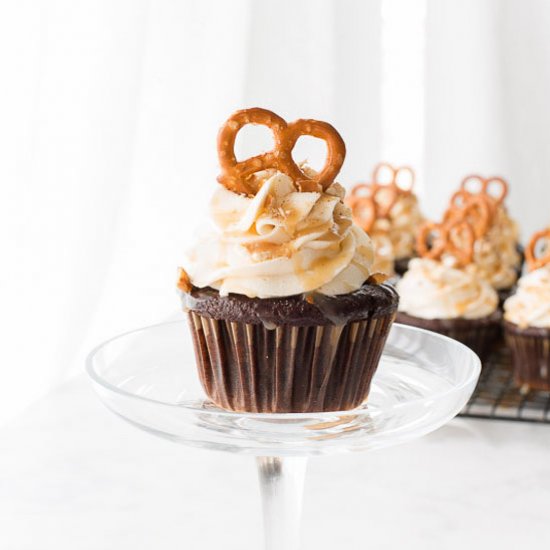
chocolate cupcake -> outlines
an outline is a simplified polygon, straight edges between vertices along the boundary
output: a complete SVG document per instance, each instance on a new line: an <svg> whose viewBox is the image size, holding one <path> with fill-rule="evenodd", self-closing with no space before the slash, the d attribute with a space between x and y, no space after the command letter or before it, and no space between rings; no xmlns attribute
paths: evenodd
<svg viewBox="0 0 550 550"><path fill-rule="evenodd" d="M515 385L521 388L550 391L550 229L534 234L526 250L526 259L529 272L520 278L516 293L504 302L504 327L507 344L512 354Z"/></svg>
<svg viewBox="0 0 550 550"><path fill-rule="evenodd" d="M478 267L480 275L486 279L497 292L499 296L499 306L501 307L505 300L513 291L516 282L521 273L523 260L519 243L519 231L517 223L510 217L504 202L509 190L508 184L503 178L495 176L487 178L477 175L470 175L463 179L460 190L453 195L450 209L463 207L474 199L483 199L486 203L487 214L486 227L482 235L476 235L473 261Z"/></svg>
<svg viewBox="0 0 550 550"><path fill-rule="evenodd" d="M429 222L423 225L417 234L417 248L422 257L411 260L408 271L396 286L401 298L397 320L402 323L434 331L458 340L468 346L483 359L487 356L499 333L501 315L498 309L498 295L487 281L480 277L478 269L473 260L476 235L481 231L479 214L474 208L466 208L456 211L439 224Z"/></svg>
<svg viewBox="0 0 550 550"><path fill-rule="evenodd" d="M462 342L478 354L482 360L486 358L498 333L501 315L498 309L498 298L496 293L487 282L479 278L474 265L460 269L426 258L411 259L409 270L397 284L397 289L401 297L397 322L437 332Z"/></svg>
<svg viewBox="0 0 550 550"><path fill-rule="evenodd" d="M215 404L227 410L245 412L281 413L348 410L361 405L365 401L397 308L398 296L392 287L378 282L372 275L373 249L368 235L352 222L350 210L343 203L344 189L334 181L344 159L345 147L338 133L328 124L310 120L301 120L288 124L275 114L263 109L248 109L234 114L219 131L218 149L222 173L210 207L215 227L190 250L179 284L193 339L200 379L207 395ZM237 162L233 150L236 134L246 124L263 124L274 130L275 150L243 162ZM328 155L325 167L319 174L293 162L291 151L300 135L311 135L327 141Z"/></svg>

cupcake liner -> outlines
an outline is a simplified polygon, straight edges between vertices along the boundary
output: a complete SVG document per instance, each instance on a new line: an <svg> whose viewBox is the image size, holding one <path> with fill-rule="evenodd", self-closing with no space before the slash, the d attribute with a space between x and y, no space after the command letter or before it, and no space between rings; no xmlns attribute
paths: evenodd
<svg viewBox="0 0 550 550"><path fill-rule="evenodd" d="M290 413L348 410L358 407L366 398L395 314L391 314L337 325L292 326L288 325L269 326L211 318L189 310L188 315L201 383L208 397L221 408L239 412Z"/></svg>
<svg viewBox="0 0 550 550"><path fill-rule="evenodd" d="M514 380L515 385L521 388L527 386L532 389L550 391L550 329L534 327L522 328L505 320L504 326L506 342L512 353Z"/></svg>
<svg viewBox="0 0 550 550"><path fill-rule="evenodd" d="M462 318L452 319L425 319L409 315L403 312L398 312L396 320L399 323L414 326L418 328L426 329L452 338L466 345L478 355L482 361L486 360L491 351L498 340L500 328L501 313L496 310L492 315L478 319L466 319Z"/></svg>

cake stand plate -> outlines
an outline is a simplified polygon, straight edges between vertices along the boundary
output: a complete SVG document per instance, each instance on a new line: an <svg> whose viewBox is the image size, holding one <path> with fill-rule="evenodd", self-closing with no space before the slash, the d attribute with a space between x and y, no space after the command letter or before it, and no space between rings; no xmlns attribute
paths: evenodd
<svg viewBox="0 0 550 550"><path fill-rule="evenodd" d="M221 410L208 401L198 381L188 329L184 321L151 326L118 336L98 346L88 357L87 368L95 389L107 407L134 426L179 443L210 449L256 456L263 499L267 550L294 550L299 548L298 535L302 488L307 456L370 450L401 443L435 430L456 415L467 402L475 387L482 366L476 355L460 343L434 333L406 326L393 325L367 402L356 410L319 413L287 414L234 413Z"/></svg>

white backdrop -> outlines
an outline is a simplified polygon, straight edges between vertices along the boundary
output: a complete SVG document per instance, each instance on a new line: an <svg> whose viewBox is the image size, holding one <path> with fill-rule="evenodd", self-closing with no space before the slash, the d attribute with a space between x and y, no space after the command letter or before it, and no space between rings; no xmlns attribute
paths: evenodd
<svg viewBox="0 0 550 550"><path fill-rule="evenodd" d="M473 171L506 175L512 184L512 211L522 222L525 235L550 222L546 176L550 171L550 111L547 104L550 93L550 4L542 0L301 0L227 1L137 0L23 0L0 3L0 159L0 234L3 263L0 272L0 294L4 338L0 403L0 421L7 419L67 377L82 370L84 355L91 346L112 334L179 314L174 287L175 270L202 214L217 172L215 137L219 124L237 107L260 105L274 109L286 118L311 117L329 120L340 130L348 144L348 157L340 180L348 185L368 176L374 163L383 158L396 163L411 163L419 169L421 199L428 214L438 216L450 191L465 173Z"/></svg>

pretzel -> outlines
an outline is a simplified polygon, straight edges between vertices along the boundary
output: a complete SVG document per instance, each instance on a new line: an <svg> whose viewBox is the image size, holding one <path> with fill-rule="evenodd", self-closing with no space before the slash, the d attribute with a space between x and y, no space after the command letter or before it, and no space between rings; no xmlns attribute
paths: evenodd
<svg viewBox="0 0 550 550"><path fill-rule="evenodd" d="M439 260L446 254L452 255L455 259L458 266L465 266L471 263L473 259L475 236L473 228L467 221L461 220L451 220L450 222L438 224L433 222L426 222L420 228L417 234L417 240L416 245L419 255L425 258ZM430 236L432 236L432 242L428 241Z"/></svg>
<svg viewBox="0 0 550 550"><path fill-rule="evenodd" d="M393 186L377 184L377 183L361 183L354 186L350 192L351 197L371 197L375 200L376 206L376 218L383 218L387 217L398 198L399 194L398 190Z"/></svg>
<svg viewBox="0 0 550 550"><path fill-rule="evenodd" d="M381 185L392 186L399 192L406 194L411 193L415 182L415 174L412 168L408 166L394 167L388 163L383 162L376 165L373 171L372 180L374 184ZM399 184L399 178L400 174L409 174L408 185L403 186ZM380 178L382 170L386 170L391 173L391 179L384 183Z"/></svg>
<svg viewBox="0 0 550 550"><path fill-rule="evenodd" d="M530 271L540 268L550 263L550 228L534 233L525 251L525 258ZM541 253L542 251L542 255L538 255Z"/></svg>
<svg viewBox="0 0 550 550"><path fill-rule="evenodd" d="M357 224L367 232L371 231L376 220L387 218L391 209L395 203L398 197L397 191L392 187L385 185L361 183L353 187L347 200L347 203Z"/></svg>
<svg viewBox="0 0 550 550"><path fill-rule="evenodd" d="M358 183L351 189L350 194L351 197L365 197L363 196L371 197L375 194L375 189L373 185L368 183Z"/></svg>
<svg viewBox="0 0 550 550"><path fill-rule="evenodd" d="M370 232L373 227L375 222L378 217L377 206L373 195L354 195L353 190L347 201L348 205L351 209L354 220L366 233Z"/></svg>
<svg viewBox="0 0 550 550"><path fill-rule="evenodd" d="M457 221L467 221L471 226L474 232L476 239L483 237L487 232L491 224L494 211L492 209L493 202L487 195L472 195L468 192L463 190L459 190L451 197L451 205L445 214L443 220L444 222Z"/></svg>
<svg viewBox="0 0 550 550"><path fill-rule="evenodd" d="M258 191L257 184L249 177L262 170L275 169L286 174L293 179L300 191L318 191L320 186L323 190L332 184L344 161L346 151L344 143L339 133L328 123L309 119L302 119L289 123L271 111L259 108L251 108L235 112L222 126L218 135L218 153L221 171L218 181L230 190L242 194L253 195ZM258 124L266 126L273 132L274 146L272 150L242 161L237 161L234 150L237 133L247 124ZM327 147L327 156L323 170L313 177L307 176L292 158L292 151L299 138L306 135L325 140Z"/></svg>
<svg viewBox="0 0 550 550"><path fill-rule="evenodd" d="M497 176L493 176L486 178L476 174L471 174L464 178L461 183L461 189L475 195L482 194L491 198L495 201L497 205L501 205L508 193L508 183L502 178ZM480 188L476 191L468 188L470 182L477 182ZM499 192L495 195L490 192L491 187L494 188L496 184Z"/></svg>

